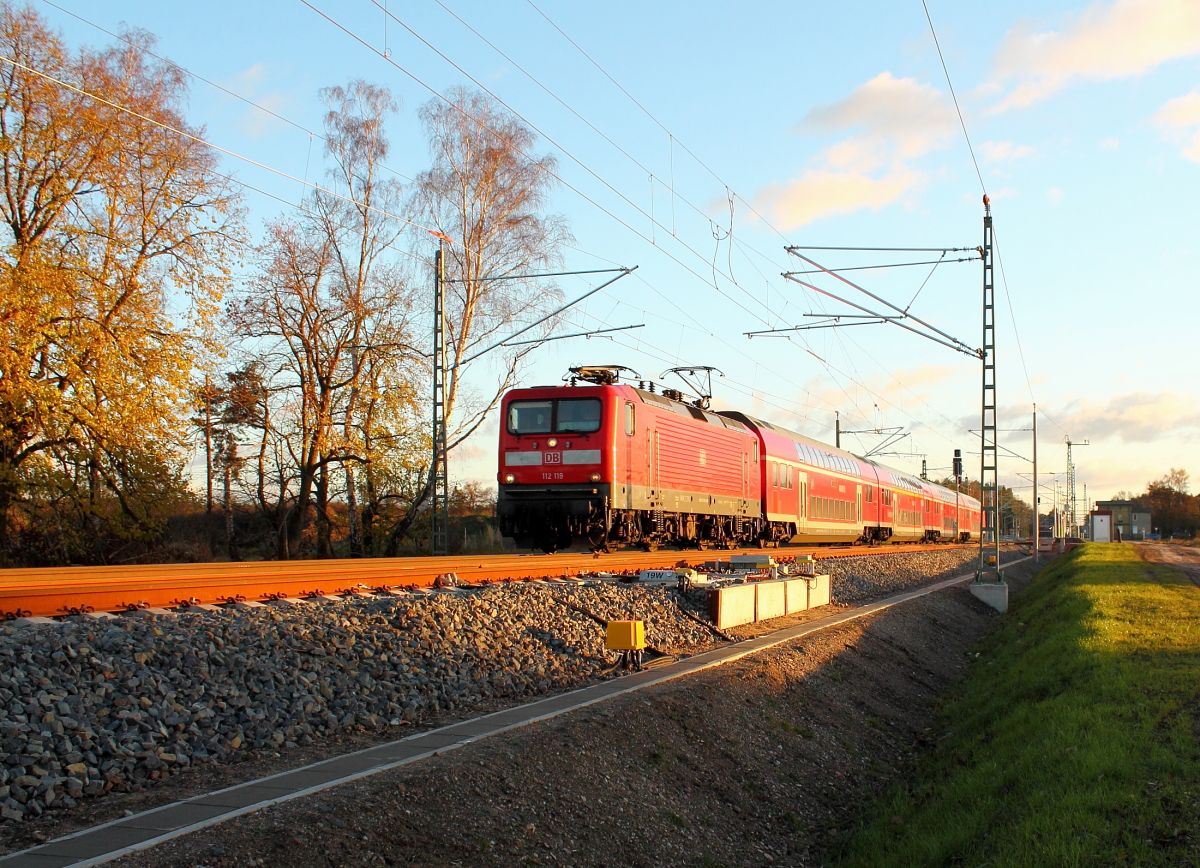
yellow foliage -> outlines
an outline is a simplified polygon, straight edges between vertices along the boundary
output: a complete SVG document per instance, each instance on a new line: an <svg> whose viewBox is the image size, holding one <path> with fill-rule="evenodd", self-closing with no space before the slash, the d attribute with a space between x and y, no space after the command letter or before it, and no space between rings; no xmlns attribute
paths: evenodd
<svg viewBox="0 0 1200 868"><path fill-rule="evenodd" d="M239 197L228 180L216 173L216 157L209 149L164 128L188 129L178 110L186 91L181 74L168 64L147 60L148 35L133 33L122 47L72 54L32 9L0 2L0 53L18 62L0 67L0 222L8 231L0 277L0 542L5 548L13 504L27 482L26 464L34 459L67 475L82 464L88 467L86 492L72 495L94 504L99 496L115 497L122 512L140 526L149 514L138 506L141 475L129 469L136 465L180 462L184 407L194 366L211 341L213 319L229 276L230 258L244 241ZM103 98L104 102L65 87L27 70L37 70Z"/></svg>

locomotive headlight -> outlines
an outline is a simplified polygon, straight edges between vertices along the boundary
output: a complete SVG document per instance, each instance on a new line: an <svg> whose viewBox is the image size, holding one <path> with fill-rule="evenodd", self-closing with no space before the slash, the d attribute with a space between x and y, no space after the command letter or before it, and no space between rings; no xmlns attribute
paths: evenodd
<svg viewBox="0 0 1200 868"><path fill-rule="evenodd" d="M549 448L553 448L557 446L558 442L556 438L551 438L547 440L547 445Z"/></svg>
<svg viewBox="0 0 1200 868"><path fill-rule="evenodd" d="M601 475L598 473L592 473L590 477L590 481L595 482L599 482L601 479Z"/></svg>
<svg viewBox="0 0 1200 868"><path fill-rule="evenodd" d="M505 475L504 480L506 484L511 484L515 482L515 478L514 474L510 473Z"/></svg>

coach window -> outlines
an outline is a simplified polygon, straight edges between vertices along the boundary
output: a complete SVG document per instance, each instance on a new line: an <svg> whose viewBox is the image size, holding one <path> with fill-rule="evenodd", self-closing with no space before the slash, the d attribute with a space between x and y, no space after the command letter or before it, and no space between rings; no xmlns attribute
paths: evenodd
<svg viewBox="0 0 1200 868"><path fill-rule="evenodd" d="M625 407L624 427L626 435L633 435L635 432L635 404L626 402Z"/></svg>

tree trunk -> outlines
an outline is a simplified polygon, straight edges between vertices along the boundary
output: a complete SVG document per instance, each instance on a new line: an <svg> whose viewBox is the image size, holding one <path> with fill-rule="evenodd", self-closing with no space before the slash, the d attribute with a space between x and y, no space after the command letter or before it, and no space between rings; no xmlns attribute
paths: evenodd
<svg viewBox="0 0 1200 868"><path fill-rule="evenodd" d="M328 497L328 481L327 464L321 463L318 473L316 487L316 554L317 558L327 559L332 557L331 544L331 533Z"/></svg>
<svg viewBox="0 0 1200 868"><path fill-rule="evenodd" d="M0 566L9 566L12 562L9 552L9 514L13 499L13 487L5 481L0 484ZM6 478L10 475L16 476L11 467L0 465L0 471Z"/></svg>
<svg viewBox="0 0 1200 868"><path fill-rule="evenodd" d="M432 466L428 474L424 474L425 480L421 490L414 499L412 504L405 514L394 525L389 536L385 554L390 557L396 556L400 542L410 531L423 511L423 508L433 495L433 471Z"/></svg>
<svg viewBox="0 0 1200 868"><path fill-rule="evenodd" d="M240 554L236 542L232 501L232 483L233 467L237 459L237 443L230 437L225 457L223 480L224 484L223 503L226 548L228 556L231 561L240 561Z"/></svg>
<svg viewBox="0 0 1200 868"><path fill-rule="evenodd" d="M377 498L373 475L369 466L365 469L364 484L364 489L366 497L366 503L362 511L360 524L361 528L364 556L371 557L376 555L376 519L380 510L380 505Z"/></svg>
<svg viewBox="0 0 1200 868"><path fill-rule="evenodd" d="M206 375L205 381L204 404L204 426L206 469L206 506L205 537L207 548L207 558L212 559L214 555L212 515L214 502L213 493L213 459L212 440L211 395L209 379Z"/></svg>
<svg viewBox="0 0 1200 868"><path fill-rule="evenodd" d="M363 540L357 498L355 475L352 463L346 462L345 466L346 488L346 498L348 514L348 539L351 558L363 558Z"/></svg>

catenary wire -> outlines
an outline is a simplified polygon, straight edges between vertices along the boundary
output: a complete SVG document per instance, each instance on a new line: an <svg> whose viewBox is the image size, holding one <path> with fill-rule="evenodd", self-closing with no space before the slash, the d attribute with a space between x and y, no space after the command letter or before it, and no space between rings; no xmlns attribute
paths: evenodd
<svg viewBox="0 0 1200 868"><path fill-rule="evenodd" d="M384 13L499 103L564 154L582 169L636 211L666 232L668 228L546 132L510 105L461 66L390 11ZM444 96L389 57L385 57L380 51L335 19L306 0L300 1L371 51L398 69L439 98L452 105ZM654 241L557 174L552 172L553 176L561 183L653 245L661 249ZM694 270L687 268L693 274L750 315L769 323L765 316L755 314L719 288L718 280L709 281ZM676 235L671 235L673 239L706 264L711 266L710 260ZM734 277L723 272L718 272L757 304L763 303L739 285ZM484 126L478 119L472 118L458 106L453 106L476 124ZM667 252L681 267L688 267ZM529 160L529 155L521 153Z"/></svg>
<svg viewBox="0 0 1200 868"><path fill-rule="evenodd" d="M953 86L928 7L926 0L922 0L922 4L930 29L940 62L942 67L961 127L979 182L984 193L988 192L977 160L971 142Z"/></svg>
<svg viewBox="0 0 1200 868"><path fill-rule="evenodd" d="M120 40L135 49L166 64L192 78L244 103L249 106L317 139L327 141L325 136L208 78L202 76L174 61L136 43L127 37L112 31L97 23L50 0L39 1L115 39ZM410 177L388 166L381 164L381 168L409 182L414 180Z"/></svg>
<svg viewBox="0 0 1200 868"><path fill-rule="evenodd" d="M700 158L610 74L538 6L531 0L527 0L530 6L544 19L586 59L658 126L670 137L672 148L676 143L699 165L729 191L731 186L723 179L706 163ZM763 215L749 202L734 191L733 197L740 199L750 211L782 239L787 240L785 236Z"/></svg>
<svg viewBox="0 0 1200 868"><path fill-rule="evenodd" d="M228 149L172 125L135 111L56 77L32 68L6 56L0 55L0 62L4 62L117 110L152 124L170 132L284 178L301 184L317 192L321 192L389 218L398 220L405 224L432 233L437 231L407 218L359 201Z"/></svg>
<svg viewBox="0 0 1200 868"><path fill-rule="evenodd" d="M387 57L363 38L306 0L300 1L337 28L404 74L436 97L446 102L482 128L485 126L482 121L469 115L459 107L455 106L443 95L426 82L398 63L391 57ZM555 173L549 173L564 186L647 242L652 243L649 237L575 186ZM653 245L671 260L706 285L710 286L734 305L756 319L764 319L730 296L723 290L661 246ZM679 241L687 250L707 264L709 260L685 242ZM599 180L628 202L626 197L606 182ZM591 174L595 172L573 157L571 158ZM644 214L640 207L632 203L634 209ZM528 155L520 152L527 159L533 159Z"/></svg>
<svg viewBox="0 0 1200 868"><path fill-rule="evenodd" d="M397 18L389 12L387 12L388 16L390 17L402 26L409 30L410 33L419 40L453 66L469 78L482 89L511 111L512 111L528 123L530 123L532 127L533 124L523 117L509 106L502 100L493 93L487 88L471 76L457 64L449 58L443 53L430 43L405 24L404 22ZM382 56L379 51L364 40L363 40L355 34L350 31L345 27L325 13L313 6L305 0L301 0L311 7L316 12L324 17L340 29L341 29L353 38L378 55ZM603 179L596 173L572 155L571 156L570 152L563 149L565 153L572 157L573 160L599 180L627 201L633 207L644 214L645 213L640 207L633 203L626 197L622 194L615 190L608 182ZM444 99L440 94L438 94L431 88L415 76L410 72L397 64L389 57L384 57L384 59L413 79L436 95ZM777 316L779 315L774 313L776 312L770 310L763 302L755 297L738 284L738 282L730 275L722 273L722 277L723 276L729 279L754 301L759 304L767 308L768 313ZM728 300L729 300L748 313L751 313L745 307L731 298L725 293L720 290L715 279L712 284L717 291ZM869 394L876 395L870 389L860 382L856 381L853 377L851 377L844 372L839 371L843 377L846 377L856 384L855 385L863 389ZM601 208L604 210L611 216L621 222L645 240L647 240L644 234L630 226L619 218L609 212L605 209ZM821 361L823 365L827 367L827 370L830 369L828 363L818 355L808 350L814 357ZM561 148L561 145L559 145L542 131L540 130L536 130L540 133L550 141L557 146ZM683 245L690 250L695 254L699 256L700 254L688 245ZM895 406L881 396L875 395L883 400L891 406ZM847 393L847 397L850 398L851 402L857 406L857 402L854 401ZM728 344L719 338L716 338L728 346ZM665 231L666 228L664 224L660 224ZM684 265L676 259L677 264ZM564 181L563 183L569 187L571 186ZM717 337L710 332L709 332L710 336ZM914 421L918 421L915 418L910 416L910 418L914 418ZM480 123L477 119L475 123ZM902 408L897 408L903 412ZM375 5L379 5L377 1ZM746 355L743 351L742 355ZM714 177L719 177L714 174ZM594 205L598 203L593 202ZM905 413L906 416L910 414ZM696 274L694 271L691 273ZM577 189L575 192L579 192ZM941 251L941 248L937 249ZM686 269L690 271L692 269ZM533 128L537 129L536 126ZM561 177L559 180L562 181ZM589 198L585 196L584 198ZM711 172L711 169L708 170ZM675 258L671 257L673 259ZM700 276L696 275L698 277ZM840 388L840 382L839 385ZM844 387L843 390L844 393Z"/></svg>

